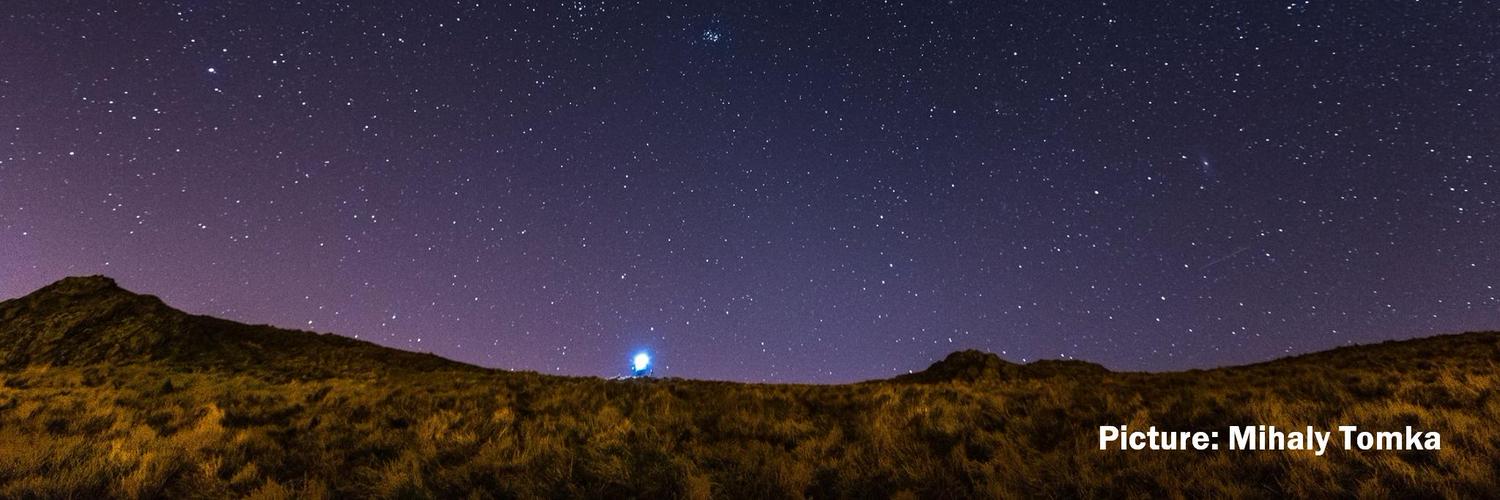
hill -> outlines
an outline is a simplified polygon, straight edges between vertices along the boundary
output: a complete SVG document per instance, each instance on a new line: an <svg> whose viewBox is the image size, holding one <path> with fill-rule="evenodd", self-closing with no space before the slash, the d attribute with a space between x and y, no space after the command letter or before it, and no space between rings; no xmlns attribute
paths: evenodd
<svg viewBox="0 0 1500 500"><path fill-rule="evenodd" d="M479 368L430 355L392 349L342 336L247 325L211 317L191 315L169 307L156 297L128 292L106 276L68 277L19 299L0 304L0 368L30 365L78 366L99 363L111 364L157 362L181 369L221 369L272 376L292 375L301 379L367 373L373 370L475 370Z"/></svg>
<svg viewBox="0 0 1500 500"><path fill-rule="evenodd" d="M402 497L406 498L665 497L707 498L870 497L1323 496L1415 497L1500 495L1500 399L1496 395L1500 332L1470 333L1339 349L1247 366L1172 373L1116 373L1082 361L1045 361L1019 365L979 351L957 352L921 372L888 380L838 386L744 384L670 379L610 381L490 370L341 337L242 324L179 312L153 297L130 293L105 277L68 278L21 298L0 303L0 497ZM1307 451L1099 451L1098 426L1126 424L1133 429L1224 430L1229 426L1264 424L1289 429L1354 425L1375 430L1400 430L1409 425L1442 433L1439 451L1360 451L1335 448L1322 457Z"/></svg>
<svg viewBox="0 0 1500 500"><path fill-rule="evenodd" d="M952 353L923 371L895 377L892 382L925 383L1000 381L1055 377L1069 377L1077 379L1095 378L1110 373L1102 365L1076 360L1041 360L1023 365L1008 362L1001 359L996 354L973 350L966 350Z"/></svg>

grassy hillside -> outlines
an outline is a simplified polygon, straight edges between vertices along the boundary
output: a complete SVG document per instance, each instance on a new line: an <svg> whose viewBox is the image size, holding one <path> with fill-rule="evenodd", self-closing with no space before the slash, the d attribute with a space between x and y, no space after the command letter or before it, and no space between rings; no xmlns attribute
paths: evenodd
<svg viewBox="0 0 1500 500"><path fill-rule="evenodd" d="M488 370L339 337L243 325L180 313L151 297L131 294L103 278L71 278L0 306L0 497L285 497L524 498L546 497L771 498L1206 496L1500 496L1500 397L1496 397L1500 333L1473 333L1342 349L1244 367L1162 374L1114 373L1084 362L1044 362L1018 366L977 351L958 352L924 372L891 380L839 386L761 385L667 379L611 381ZM1183 430L1221 430L1229 425L1334 426L1345 422L1383 431L1414 425L1443 433L1443 450L1435 452L1353 452L1336 448L1321 458L1310 452L1126 452L1097 450L1097 426L1115 424Z"/></svg>

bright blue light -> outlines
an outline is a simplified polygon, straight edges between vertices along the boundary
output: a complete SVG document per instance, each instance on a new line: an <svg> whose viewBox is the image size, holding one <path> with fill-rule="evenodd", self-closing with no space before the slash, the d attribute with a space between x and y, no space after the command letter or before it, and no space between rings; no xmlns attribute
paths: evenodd
<svg viewBox="0 0 1500 500"><path fill-rule="evenodd" d="M633 359L633 367L636 372L641 372L645 370L650 366L651 358L648 353L642 352L635 355Z"/></svg>

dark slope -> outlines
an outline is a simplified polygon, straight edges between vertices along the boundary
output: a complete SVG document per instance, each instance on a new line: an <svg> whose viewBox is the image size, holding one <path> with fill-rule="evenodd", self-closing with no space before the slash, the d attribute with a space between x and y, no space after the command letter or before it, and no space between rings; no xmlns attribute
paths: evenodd
<svg viewBox="0 0 1500 500"><path fill-rule="evenodd" d="M422 370L475 370L479 368L427 354L412 353L340 336L243 324L205 316L192 315L173 309L154 296L136 294L120 288L113 280L100 276L66 278L23 297L0 303L0 368L27 365L79 365L103 362L120 363L159 361L186 368L263 372L283 372L305 377L360 374L383 369Z"/></svg>
<svg viewBox="0 0 1500 500"><path fill-rule="evenodd" d="M1207 371L1224 373L1236 376L1264 377L1287 371L1308 369L1359 370L1384 367L1399 372L1428 367L1438 360L1487 364L1500 360L1500 332L1490 331L1443 335L1349 346L1246 365L1163 373L1125 372L1118 375L1167 377L1186 376ZM972 382L1043 378L1052 377L1093 378L1113 373L1101 365L1077 360L1041 360L1026 364L1010 363L994 354L976 350L956 351L922 371L895 377L891 381L911 383Z"/></svg>
<svg viewBox="0 0 1500 500"><path fill-rule="evenodd" d="M1222 368L1217 370L1246 371L1272 370L1297 366L1317 366L1334 370L1384 368L1406 371L1414 367L1424 368L1436 361L1454 361L1490 364L1500 360L1500 331L1483 331L1386 341L1378 343L1347 346L1248 365Z"/></svg>

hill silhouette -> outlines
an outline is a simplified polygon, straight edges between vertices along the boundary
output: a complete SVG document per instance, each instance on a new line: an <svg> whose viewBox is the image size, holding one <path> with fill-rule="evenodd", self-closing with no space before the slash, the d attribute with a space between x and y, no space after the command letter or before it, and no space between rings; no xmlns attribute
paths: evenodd
<svg viewBox="0 0 1500 500"><path fill-rule="evenodd" d="M1349 347L1246 366L1168 373L1119 373L1083 361L1047 360L1020 365L980 351L957 351L922 371L886 380L839 386L749 384L671 379L613 381L491 370L333 335L249 325L176 311L155 297L128 292L106 277L67 278L21 298L0 302L0 497L401 497L405 498L666 497L706 498L871 497L1323 496L1410 497L1500 495L1500 397L1496 397L1500 333L1480 332ZM1409 425L1442 433L1442 451L1332 451L1323 457L1307 452L1099 451L1097 427L1124 424L1136 429L1223 430L1230 425L1316 426L1399 430Z"/></svg>
<svg viewBox="0 0 1500 500"><path fill-rule="evenodd" d="M1101 365L1077 360L1040 360L1024 365L1005 361L995 354L976 350L955 351L922 371L895 377L892 381L916 383L975 382L986 380L1004 381L1008 380L1059 377L1088 378L1101 376L1110 372Z"/></svg>
<svg viewBox="0 0 1500 500"><path fill-rule="evenodd" d="M16 367L31 364L67 366L106 362L111 363L160 362L186 368L214 368L315 377L388 370L478 369L432 355L396 350L341 336L243 324L211 317L191 315L170 307L154 296L137 294L120 288L114 280L103 276L68 277L24 297L0 304L0 366Z"/></svg>

